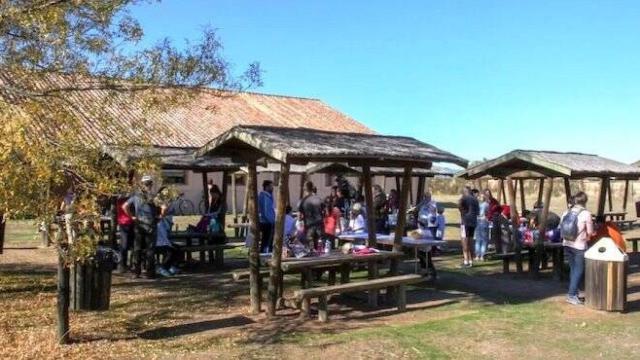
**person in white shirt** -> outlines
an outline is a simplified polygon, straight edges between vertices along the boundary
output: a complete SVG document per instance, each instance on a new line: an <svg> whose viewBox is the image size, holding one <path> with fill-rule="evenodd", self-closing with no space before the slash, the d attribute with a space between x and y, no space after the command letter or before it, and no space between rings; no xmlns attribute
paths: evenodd
<svg viewBox="0 0 640 360"><path fill-rule="evenodd" d="M361 204L357 203L353 205L351 211L351 215L349 223L349 230L353 232L360 233L365 232L367 224L366 225L365 219L362 213L362 209Z"/></svg>
<svg viewBox="0 0 640 360"><path fill-rule="evenodd" d="M567 302L576 305L582 305L583 301L578 296L580 283L584 274L585 261L584 257L587 247L587 243L595 233L592 218L592 214L585 208L589 197L583 192L579 192L574 197L574 205L562 215L560 226L563 239L563 244L565 251L565 256L568 260L570 268L570 278L567 296ZM576 234L570 234L572 226L576 224ZM575 219L575 223L571 225L571 218ZM566 216L571 215L571 217Z"/></svg>

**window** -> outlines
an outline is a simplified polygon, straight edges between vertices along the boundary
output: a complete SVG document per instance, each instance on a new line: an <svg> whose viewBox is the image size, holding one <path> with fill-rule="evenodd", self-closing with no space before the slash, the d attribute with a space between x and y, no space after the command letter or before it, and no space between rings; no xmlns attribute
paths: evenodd
<svg viewBox="0 0 640 360"><path fill-rule="evenodd" d="M186 171L182 170L162 170L163 184L168 185L187 185L187 180Z"/></svg>

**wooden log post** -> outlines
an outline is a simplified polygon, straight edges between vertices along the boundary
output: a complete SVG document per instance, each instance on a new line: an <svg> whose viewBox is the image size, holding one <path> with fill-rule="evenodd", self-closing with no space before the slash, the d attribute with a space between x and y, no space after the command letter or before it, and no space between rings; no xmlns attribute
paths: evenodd
<svg viewBox="0 0 640 360"><path fill-rule="evenodd" d="M512 230L511 239L514 247L515 255L515 259L518 273L522 273L522 262L521 245L518 239L518 232L519 216L516 203L516 193L513 180L511 178L507 178L507 187L509 195L509 205L511 209Z"/></svg>
<svg viewBox="0 0 640 360"><path fill-rule="evenodd" d="M231 180L231 189L232 193L231 195L232 209L232 213L233 219L237 219L237 193L236 180L236 176L234 172L230 172Z"/></svg>
<svg viewBox="0 0 640 360"><path fill-rule="evenodd" d="M546 187L544 194L544 204L540 218L540 221L538 225L539 236L535 244L535 250L532 275L536 278L540 277L539 276L539 269L541 261L545 251L544 247L546 224L548 217L550 206L551 198L553 191L554 179L550 177L547 180L548 184Z"/></svg>
<svg viewBox="0 0 640 360"><path fill-rule="evenodd" d="M540 204L543 200L543 196L544 186L545 182L543 177L542 179L539 179L539 184L537 200L537 204Z"/></svg>
<svg viewBox="0 0 640 360"><path fill-rule="evenodd" d="M497 198L498 202L503 202L501 203L506 204L506 201L501 200L504 198L504 181L503 179L499 179L498 184Z"/></svg>
<svg viewBox="0 0 640 360"><path fill-rule="evenodd" d="M249 198L248 193L249 195L249 176L250 175L246 174L244 176L245 180L243 206L243 218L242 220L244 221L249 211ZM257 183L256 185L256 190L257 188Z"/></svg>
<svg viewBox="0 0 640 360"><path fill-rule="evenodd" d="M500 185L503 201L504 204L508 203L507 198L507 194L505 190L505 187L504 180L501 179L500 181Z"/></svg>
<svg viewBox="0 0 640 360"><path fill-rule="evenodd" d="M229 190L229 176L230 172L226 171L223 171L222 176L223 176L221 193L222 191L222 198L224 209L224 213L221 220L222 220L222 226L223 232L226 227L226 213L229 208L227 199ZM231 176L233 176L233 173L231 173Z"/></svg>
<svg viewBox="0 0 640 360"><path fill-rule="evenodd" d="M567 176L563 179L564 181L565 194L567 206L571 203L571 198L572 196L571 191L570 180Z"/></svg>
<svg viewBox="0 0 640 360"><path fill-rule="evenodd" d="M308 178L308 175L304 172L300 174L300 182L299 195L299 199L302 199L304 196L304 185Z"/></svg>
<svg viewBox="0 0 640 360"><path fill-rule="evenodd" d="M247 195L248 203L248 212L250 223L250 230L253 237L253 242L251 245L249 256L250 272L250 292L251 314L259 314L261 311L261 284L259 251L261 238L260 237L257 199L257 178L256 161L251 161L248 165L247 187L248 191Z"/></svg>
<svg viewBox="0 0 640 360"><path fill-rule="evenodd" d="M526 202L524 185L524 181L523 179L519 179L518 181L519 183L519 187L521 202L521 209L523 212L526 208Z"/></svg>
<svg viewBox="0 0 640 360"><path fill-rule="evenodd" d="M421 200L425 192L425 188L426 178L425 176L419 176L418 178L418 182L416 194L416 203L419 203Z"/></svg>
<svg viewBox="0 0 640 360"><path fill-rule="evenodd" d="M203 195L204 213L208 213L210 204L209 201L210 196L208 186L208 173L206 172L202 172L202 177Z"/></svg>
<svg viewBox="0 0 640 360"><path fill-rule="evenodd" d="M395 229L393 251L402 251L402 239L404 235L404 231L406 224L406 214L408 207L408 197L410 190L411 175L412 169L411 167L405 167L404 170L402 188L401 187L400 198L397 225Z"/></svg>
<svg viewBox="0 0 640 360"><path fill-rule="evenodd" d="M613 211L612 194L611 182L609 181L608 180L607 186L608 202L609 208L609 212L611 212Z"/></svg>
<svg viewBox="0 0 640 360"><path fill-rule="evenodd" d="M267 315L272 318L276 313L276 307L278 302L279 288L280 288L282 252L284 240L284 233L285 211L289 196L289 164L286 163L281 165L280 176L280 183L278 188L278 192L276 210L276 217L273 249L268 289L269 302L267 309Z"/></svg>
<svg viewBox="0 0 640 360"><path fill-rule="evenodd" d="M395 180L396 188L397 191L400 191L401 187L401 183L400 176L395 176Z"/></svg>
<svg viewBox="0 0 640 360"><path fill-rule="evenodd" d="M605 177L601 179L601 184L599 198L598 200L597 213L598 216L604 216L606 201L606 195L608 187L609 180L610 179Z"/></svg>
<svg viewBox="0 0 640 360"><path fill-rule="evenodd" d="M373 195L372 182L370 168L368 165L362 166L362 183L364 188L367 217L368 243L368 247L376 247L376 216L373 201Z"/></svg>
<svg viewBox="0 0 640 360"><path fill-rule="evenodd" d="M629 189L630 180L625 180L624 194L623 199L623 212L626 212L627 210L628 201ZM0 252L1 254L1 250L0 248Z"/></svg>
<svg viewBox="0 0 640 360"><path fill-rule="evenodd" d="M57 278L58 283L57 286L57 316L58 320L57 329L58 340L59 344L68 344L70 340L69 311L70 299L70 273L69 269L66 265L65 257L67 250L67 244L60 244L59 254L58 255Z"/></svg>

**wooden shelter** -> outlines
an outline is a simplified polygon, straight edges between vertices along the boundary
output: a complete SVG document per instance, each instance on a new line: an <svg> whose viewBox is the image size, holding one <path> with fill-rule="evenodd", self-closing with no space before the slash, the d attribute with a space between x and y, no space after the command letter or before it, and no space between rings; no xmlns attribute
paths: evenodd
<svg viewBox="0 0 640 360"><path fill-rule="evenodd" d="M246 163L248 172L249 202L249 218L254 241L250 251L251 310L254 314L260 312L261 307L259 279L259 240L257 199L257 161L264 159L280 164L281 183L278 191L274 244L269 285L269 298L268 315L275 315L279 285L281 281L281 262L283 242L284 211L288 197L288 179L291 165L306 165L312 162L336 162L361 167L363 176L368 217L368 242L370 246L375 246L375 219L373 208L371 181L371 166L402 167L404 179L400 198L400 213L406 212L410 179L413 168L430 168L433 162L447 162L466 167L467 161L457 156L409 137L388 136L352 133L337 133L304 128L282 128L262 126L236 126L203 146L196 154L201 157L214 156L229 156L233 161ZM400 250L405 218L400 217L396 228L394 250Z"/></svg>
<svg viewBox="0 0 640 360"><path fill-rule="evenodd" d="M567 203L570 202L571 195L570 180L591 178L600 179L601 183L597 209L597 215L604 215L607 194L609 194L609 205L612 209L610 180L625 180L624 210L626 210L628 198L629 181L640 179L640 169L627 164L594 155L570 152L535 151L527 150L515 150L504 155L469 168L456 176L472 180L487 177L499 179L502 187L506 181L509 197L509 201L513 223L517 223L518 217L516 202L516 189L520 188L521 205L522 211L526 206L524 191L524 180L536 180L540 182L538 201L544 204L539 226L542 234L549 211L554 178L563 178ZM543 239L542 235L536 245L536 252L540 255ZM538 270L535 263L534 274Z"/></svg>

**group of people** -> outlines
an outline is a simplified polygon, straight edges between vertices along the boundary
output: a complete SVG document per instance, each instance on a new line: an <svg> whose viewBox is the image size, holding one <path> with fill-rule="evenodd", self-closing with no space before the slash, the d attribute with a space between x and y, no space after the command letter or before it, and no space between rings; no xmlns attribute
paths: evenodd
<svg viewBox="0 0 640 360"><path fill-rule="evenodd" d="M608 222L601 215L595 218L586 208L588 200L586 193L580 191L572 197L566 211L561 216L549 211L542 232L539 226L541 222L543 204L537 203L533 211L524 211L517 217L518 221L514 226L510 207L499 203L488 188L481 192L466 186L458 205L461 215L461 234L463 257L462 267L472 267L474 261L483 261L490 241L493 241L497 252L508 252L514 244L512 240L515 231L515 239L522 245L532 245L541 238L545 241L562 242L566 258L570 268L570 278L566 302L577 305L583 304L583 299L578 297L580 284L583 280L585 263L584 256L589 244L605 237L611 238L621 250L626 251L624 238L614 223Z"/></svg>
<svg viewBox="0 0 640 360"><path fill-rule="evenodd" d="M167 187L161 187L157 192L153 192L154 181L150 175L144 175L141 179L139 188L133 194L120 197L116 202L116 218L120 233L120 262L118 266L119 272L123 273L131 270L136 278L141 277L144 264L144 277L153 278L157 275L168 277L179 273L178 262L180 247L170 240L170 236L173 226L174 207L175 203ZM217 185L210 182L208 187L209 207L206 213L195 227L197 231L213 233L218 233L224 237L224 219L226 212L222 194ZM132 250L132 268L128 266L128 252ZM156 254L161 254L162 261L156 266Z"/></svg>

